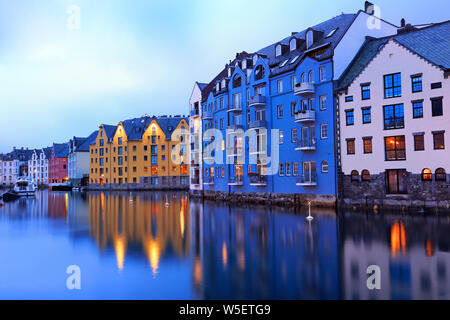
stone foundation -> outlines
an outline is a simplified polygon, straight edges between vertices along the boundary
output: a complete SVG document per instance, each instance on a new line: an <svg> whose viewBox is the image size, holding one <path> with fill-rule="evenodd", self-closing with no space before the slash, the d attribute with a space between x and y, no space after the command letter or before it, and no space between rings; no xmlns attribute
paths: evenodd
<svg viewBox="0 0 450 320"><path fill-rule="evenodd" d="M407 193L403 194L388 194L386 174L371 175L371 181L351 181L351 176L347 175L343 176L343 198L339 202L339 207L373 211L398 210L406 212L445 211L450 211L450 177L447 175L447 181L436 181L433 174L433 181L423 181L421 174L414 174L407 172Z"/></svg>
<svg viewBox="0 0 450 320"><path fill-rule="evenodd" d="M102 190L125 191L133 191L166 190L189 190L189 182L186 178L186 183L182 183L181 177L176 176L172 177L158 177L158 184L152 184L150 179L141 178L139 183L126 183L118 184L110 183L102 185L98 184L94 184L90 183L87 188L89 190Z"/></svg>
<svg viewBox="0 0 450 320"><path fill-rule="evenodd" d="M203 195L196 190L190 190L190 196L195 198L203 196L204 199L217 201L228 202L235 204L243 204L264 205L286 207L299 207L308 206L309 202L311 202L311 207L320 208L336 208L336 197L332 195L299 194L260 193L240 192L205 191L203 191Z"/></svg>

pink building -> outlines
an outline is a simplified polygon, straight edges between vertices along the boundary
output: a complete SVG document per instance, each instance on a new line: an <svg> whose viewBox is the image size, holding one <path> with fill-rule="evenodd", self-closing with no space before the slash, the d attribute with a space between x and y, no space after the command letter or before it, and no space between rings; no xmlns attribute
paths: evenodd
<svg viewBox="0 0 450 320"><path fill-rule="evenodd" d="M49 160L49 184L62 183L68 182L68 161L69 145L68 143L58 144L54 143L52 149L52 154Z"/></svg>

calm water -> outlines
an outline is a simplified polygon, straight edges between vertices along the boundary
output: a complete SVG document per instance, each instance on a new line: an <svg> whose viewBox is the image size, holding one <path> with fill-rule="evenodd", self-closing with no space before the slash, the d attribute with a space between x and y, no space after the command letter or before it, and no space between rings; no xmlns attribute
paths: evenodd
<svg viewBox="0 0 450 320"><path fill-rule="evenodd" d="M305 213L265 208L236 208L209 202L189 201L187 193L90 193L86 194L43 191L34 199L22 200L0 207L0 299L65 299L329 299L450 299L450 218L352 213L313 212L315 219L310 223L305 220ZM66 267L77 264L81 269L81 290L66 290ZM381 291L369 291L366 285L368 265L377 264L381 270Z"/></svg>

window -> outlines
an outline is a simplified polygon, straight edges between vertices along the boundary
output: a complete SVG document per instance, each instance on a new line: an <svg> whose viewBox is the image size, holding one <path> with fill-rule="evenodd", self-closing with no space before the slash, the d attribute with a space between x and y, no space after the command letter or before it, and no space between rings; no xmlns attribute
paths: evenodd
<svg viewBox="0 0 450 320"><path fill-rule="evenodd" d="M293 176L297 176L298 174L298 162L294 162L293 165Z"/></svg>
<svg viewBox="0 0 450 320"><path fill-rule="evenodd" d="M327 161L322 161L321 168L322 173L327 173L329 172L329 168L328 163Z"/></svg>
<svg viewBox="0 0 450 320"><path fill-rule="evenodd" d="M278 119L284 118L283 117L283 107L282 105L278 105L277 108L277 115Z"/></svg>
<svg viewBox="0 0 450 320"><path fill-rule="evenodd" d="M404 109L403 104L397 104L399 105L395 105L385 106L383 107L384 115L384 128L385 130L396 129L404 128Z"/></svg>
<svg viewBox="0 0 450 320"><path fill-rule="evenodd" d="M296 39L294 38L290 40L290 51L291 51L295 50L297 46L296 43Z"/></svg>
<svg viewBox="0 0 450 320"><path fill-rule="evenodd" d="M395 136L391 137L385 137L385 160L387 161L391 161L406 160L406 159L405 136Z"/></svg>
<svg viewBox="0 0 450 320"><path fill-rule="evenodd" d="M306 75L304 71L301 76L301 83L305 83L306 81Z"/></svg>
<svg viewBox="0 0 450 320"><path fill-rule="evenodd" d="M349 126L354 125L354 111L352 108L351 110L347 110L345 111L346 113L346 125Z"/></svg>
<svg viewBox="0 0 450 320"><path fill-rule="evenodd" d="M412 82L412 91L413 93L422 92L422 75L411 76Z"/></svg>
<svg viewBox="0 0 450 320"><path fill-rule="evenodd" d="M354 100L353 97L354 96L348 96L346 97L345 98L345 102L352 102Z"/></svg>
<svg viewBox="0 0 450 320"><path fill-rule="evenodd" d="M283 130L280 130L279 133L279 144L283 144L284 136Z"/></svg>
<svg viewBox="0 0 450 320"><path fill-rule="evenodd" d="M437 131L439 132L432 132L433 136L434 148L436 150L440 150L445 149L444 134L446 132L442 131Z"/></svg>
<svg viewBox="0 0 450 320"><path fill-rule="evenodd" d="M362 85L361 86L361 94L362 100L369 100L370 98L370 84L364 84Z"/></svg>
<svg viewBox="0 0 450 320"><path fill-rule="evenodd" d="M347 144L347 154L350 155L354 155L355 153L355 139L348 139L346 140Z"/></svg>
<svg viewBox="0 0 450 320"><path fill-rule="evenodd" d="M326 110L327 106L326 108L326 95L322 95L321 97L320 95L320 110Z"/></svg>
<svg viewBox="0 0 450 320"><path fill-rule="evenodd" d="M320 75L320 81L323 82L321 81L326 81L326 67L320 67L319 71Z"/></svg>
<svg viewBox="0 0 450 320"><path fill-rule="evenodd" d="M311 70L308 75L308 81L311 83L315 82L314 81L313 76L314 74L312 70Z"/></svg>
<svg viewBox="0 0 450 320"><path fill-rule="evenodd" d="M311 47L313 43L314 39L313 38L313 31L311 30L307 32L306 37L306 47L307 49Z"/></svg>
<svg viewBox="0 0 450 320"><path fill-rule="evenodd" d="M364 154L371 154L372 152L372 137L364 137L363 140L363 150Z"/></svg>
<svg viewBox="0 0 450 320"><path fill-rule="evenodd" d="M359 182L359 174L357 170L353 170L351 173L351 181L354 182Z"/></svg>
<svg viewBox="0 0 450 320"><path fill-rule="evenodd" d="M237 75L236 75L233 80L233 88L235 88L240 87L242 83L241 76Z"/></svg>
<svg viewBox="0 0 450 320"><path fill-rule="evenodd" d="M414 119L419 118L423 118L423 101L414 101L412 102L413 106L413 117Z"/></svg>
<svg viewBox="0 0 450 320"><path fill-rule="evenodd" d="M371 122L371 107L365 107L363 108L362 109L362 123L365 124L370 124Z"/></svg>
<svg viewBox="0 0 450 320"><path fill-rule="evenodd" d="M323 140L328 138L327 129L327 124L322 124L320 125L321 139Z"/></svg>
<svg viewBox="0 0 450 320"><path fill-rule="evenodd" d="M294 116L296 112L296 102L292 102L291 105L291 116Z"/></svg>
<svg viewBox="0 0 450 320"><path fill-rule="evenodd" d="M291 75L291 88L293 91L297 82L297 78L294 74L292 77Z"/></svg>
<svg viewBox="0 0 450 320"><path fill-rule="evenodd" d="M369 181L371 180L370 173L368 170L363 170L361 173L362 182L363 181Z"/></svg>
<svg viewBox="0 0 450 320"><path fill-rule="evenodd" d="M298 138L296 137L298 137L297 132L298 134L297 128L292 128L291 131L291 142L295 143L296 142Z"/></svg>
<svg viewBox="0 0 450 320"><path fill-rule="evenodd" d="M122 139L120 136L118 139L118 144L121 145L122 145Z"/></svg>
<svg viewBox="0 0 450 320"><path fill-rule="evenodd" d="M425 150L424 141L424 133L419 133L414 135L414 150L417 151L423 151Z"/></svg>
<svg viewBox="0 0 450 320"><path fill-rule="evenodd" d="M279 43L276 47L276 57L280 56L282 53L282 47Z"/></svg>
<svg viewBox="0 0 450 320"><path fill-rule="evenodd" d="M422 170L422 180L425 181L431 181L432 179L432 171L429 169L427 168Z"/></svg>
<svg viewBox="0 0 450 320"><path fill-rule="evenodd" d="M432 83L431 85L431 89L437 89L442 88L442 83L440 82L436 82L438 83Z"/></svg>
<svg viewBox="0 0 450 320"><path fill-rule="evenodd" d="M292 175L291 168L292 170L291 163L286 163L286 176L290 176Z"/></svg>
<svg viewBox="0 0 450 320"><path fill-rule="evenodd" d="M280 163L279 166L279 176L284 176L285 174L285 168L284 163Z"/></svg>
<svg viewBox="0 0 450 320"><path fill-rule="evenodd" d="M260 80L264 78L265 76L265 70L263 66L262 65L258 65L255 70L255 80Z"/></svg>
<svg viewBox="0 0 450 320"><path fill-rule="evenodd" d="M435 180L438 181L444 181L448 180L446 178L446 173L445 169L441 168L437 168L439 169L436 169L435 174Z"/></svg>
<svg viewBox="0 0 450 320"><path fill-rule="evenodd" d="M443 115L443 103L442 105L443 98L441 97L437 98L433 98L431 99L432 105L432 116L434 117Z"/></svg>
<svg viewBox="0 0 450 320"><path fill-rule="evenodd" d="M386 171L387 181L387 192L390 194L406 194L407 192L407 173L405 169L396 169L392 170L388 170Z"/></svg>
<svg viewBox="0 0 450 320"><path fill-rule="evenodd" d="M281 79L277 81L277 92L280 93L283 91L283 84L282 79Z"/></svg>
<svg viewBox="0 0 450 320"><path fill-rule="evenodd" d="M387 98L400 97L401 95L401 73L396 73L398 74L385 75L384 78L384 97Z"/></svg>

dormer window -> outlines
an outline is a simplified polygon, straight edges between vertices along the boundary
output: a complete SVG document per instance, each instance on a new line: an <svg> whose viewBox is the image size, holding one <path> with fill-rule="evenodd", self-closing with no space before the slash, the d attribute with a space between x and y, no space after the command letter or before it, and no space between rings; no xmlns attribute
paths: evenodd
<svg viewBox="0 0 450 320"><path fill-rule="evenodd" d="M294 38L295 39L291 39L290 42L290 51L292 51L296 49L297 47L296 39Z"/></svg>
<svg viewBox="0 0 450 320"><path fill-rule="evenodd" d="M236 75L233 80L233 88L236 88L241 86L242 80L241 82L241 77L238 75Z"/></svg>
<svg viewBox="0 0 450 320"><path fill-rule="evenodd" d="M307 49L311 47L313 43L314 39L313 38L313 31L311 30L307 32L306 37L306 43Z"/></svg>
<svg viewBox="0 0 450 320"><path fill-rule="evenodd" d="M228 68L228 77L232 77L231 76L232 71L231 68Z"/></svg>
<svg viewBox="0 0 450 320"><path fill-rule="evenodd" d="M243 70L247 69L247 61L245 58L242 62L242 68Z"/></svg>
<svg viewBox="0 0 450 320"><path fill-rule="evenodd" d="M222 88L225 88L226 86L226 81L224 78L222 81Z"/></svg>
<svg viewBox="0 0 450 320"><path fill-rule="evenodd" d="M216 85L216 92L219 92L220 90L220 83L219 81Z"/></svg>
<svg viewBox="0 0 450 320"><path fill-rule="evenodd" d="M258 55L255 54L253 57L253 65L256 65L258 59Z"/></svg>
<svg viewBox="0 0 450 320"><path fill-rule="evenodd" d="M280 44L276 46L276 57L280 56L282 53L282 48L281 44Z"/></svg>
<svg viewBox="0 0 450 320"><path fill-rule="evenodd" d="M265 74L265 70L263 66L262 65L258 65L255 71L255 80L260 80L264 78Z"/></svg>

